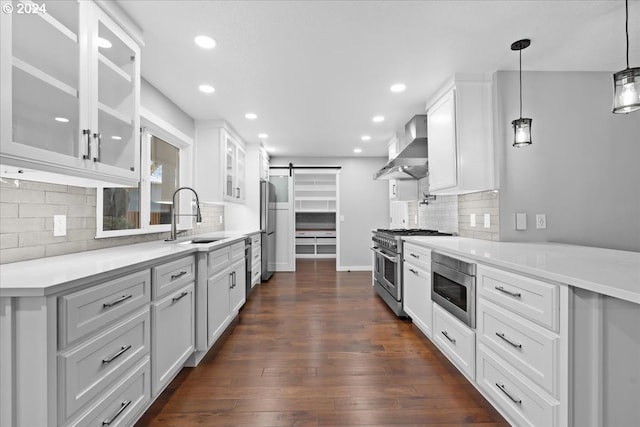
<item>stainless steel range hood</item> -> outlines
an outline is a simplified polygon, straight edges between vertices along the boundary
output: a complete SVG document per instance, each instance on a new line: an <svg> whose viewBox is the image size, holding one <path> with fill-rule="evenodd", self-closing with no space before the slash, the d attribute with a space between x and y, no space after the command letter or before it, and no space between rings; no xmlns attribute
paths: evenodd
<svg viewBox="0 0 640 427"><path fill-rule="evenodd" d="M428 172L427 129L427 115L415 115L405 126L405 138L411 140L400 153L395 158L391 160L382 168L374 174L373 180L382 180L399 179L403 180L414 179L420 179L426 177Z"/></svg>

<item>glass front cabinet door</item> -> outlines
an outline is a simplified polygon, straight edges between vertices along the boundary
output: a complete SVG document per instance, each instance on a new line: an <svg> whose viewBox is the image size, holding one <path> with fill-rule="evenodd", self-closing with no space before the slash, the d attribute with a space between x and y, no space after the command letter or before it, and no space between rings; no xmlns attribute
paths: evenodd
<svg viewBox="0 0 640 427"><path fill-rule="evenodd" d="M139 110L140 82L139 63L140 51L137 43L95 4L88 1L43 1L36 4L28 1L3 1L2 6L11 5L12 13L1 13L1 46L0 83L2 87L0 145L1 162L10 165L95 179L108 182L135 185L140 179L139 152Z"/></svg>

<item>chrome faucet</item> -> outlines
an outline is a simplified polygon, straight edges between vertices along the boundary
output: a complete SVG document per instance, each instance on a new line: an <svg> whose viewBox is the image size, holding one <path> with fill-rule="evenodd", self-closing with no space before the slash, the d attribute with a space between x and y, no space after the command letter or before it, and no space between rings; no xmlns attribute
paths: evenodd
<svg viewBox="0 0 640 427"><path fill-rule="evenodd" d="M171 218L171 228L170 237L165 241L175 241L177 237L177 216L195 216L198 224L202 222L202 218L199 203L199 199L198 195L194 189L190 187L180 187L173 193L172 200L171 210L170 214ZM189 190L193 192L195 196L196 200L196 214L178 214L175 208L176 204L176 195L182 190Z"/></svg>

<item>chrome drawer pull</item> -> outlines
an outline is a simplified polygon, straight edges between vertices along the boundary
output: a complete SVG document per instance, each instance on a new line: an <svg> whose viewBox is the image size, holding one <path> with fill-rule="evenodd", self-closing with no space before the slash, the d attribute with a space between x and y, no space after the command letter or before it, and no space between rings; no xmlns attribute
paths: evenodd
<svg viewBox="0 0 640 427"><path fill-rule="evenodd" d="M131 345L125 345L127 346L122 346L120 350L112 356L102 360L102 363L110 363L117 358L130 349L131 349Z"/></svg>
<svg viewBox="0 0 640 427"><path fill-rule="evenodd" d="M452 338L448 335L447 331L442 331L441 333L451 342L455 344L456 343L456 339Z"/></svg>
<svg viewBox="0 0 640 427"><path fill-rule="evenodd" d="M104 303L103 306L103 308L109 308L121 303L133 297L133 295L126 295L128 296L123 296L120 298L108 303Z"/></svg>
<svg viewBox="0 0 640 427"><path fill-rule="evenodd" d="M416 275L420 275L419 274L416 270L409 268L408 270L411 272Z"/></svg>
<svg viewBox="0 0 640 427"><path fill-rule="evenodd" d="M410 253L410 257L411 256L418 259L420 258L419 255L413 254L415 253Z"/></svg>
<svg viewBox="0 0 640 427"><path fill-rule="evenodd" d="M507 290L501 286L496 286L495 289L501 292L506 294L517 298L521 298L521 293L512 292Z"/></svg>
<svg viewBox="0 0 640 427"><path fill-rule="evenodd" d="M107 419L102 422L102 425L110 425L132 402L131 400L127 401L122 401L121 406L115 414L111 417Z"/></svg>
<svg viewBox="0 0 640 427"><path fill-rule="evenodd" d="M171 280L174 280L183 276L187 274L187 271L181 271L180 273L173 275L171 275Z"/></svg>
<svg viewBox="0 0 640 427"><path fill-rule="evenodd" d="M189 294L189 292L185 291L178 296L173 298L172 299L173 303L174 302L178 301Z"/></svg>
<svg viewBox="0 0 640 427"><path fill-rule="evenodd" d="M254 260L255 259L259 258L260 254L258 254L254 256Z"/></svg>
<svg viewBox="0 0 640 427"><path fill-rule="evenodd" d="M515 403L519 405L523 404L522 403L522 401L523 400L514 398L505 388L506 387L502 384L496 383L494 384L511 400Z"/></svg>
<svg viewBox="0 0 640 427"><path fill-rule="evenodd" d="M504 333L498 332L494 333L500 338L512 346L516 348L522 348L522 344L520 344L510 340L510 339L506 337Z"/></svg>

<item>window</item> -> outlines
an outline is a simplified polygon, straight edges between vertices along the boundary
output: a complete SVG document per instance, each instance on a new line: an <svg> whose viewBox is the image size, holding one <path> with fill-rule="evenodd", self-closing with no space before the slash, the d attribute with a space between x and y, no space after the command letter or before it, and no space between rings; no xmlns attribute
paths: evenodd
<svg viewBox="0 0 640 427"><path fill-rule="evenodd" d="M190 151L190 144L187 137L179 138L157 126L150 126L141 130L141 168L144 172L139 187L103 187L97 189L97 237L108 237L169 231L171 220L172 195L181 184L181 162L184 170Z"/></svg>

